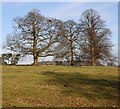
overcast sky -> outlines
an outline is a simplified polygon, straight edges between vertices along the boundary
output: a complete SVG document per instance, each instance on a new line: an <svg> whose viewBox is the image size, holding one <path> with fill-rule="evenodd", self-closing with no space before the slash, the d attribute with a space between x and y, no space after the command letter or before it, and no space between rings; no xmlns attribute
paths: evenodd
<svg viewBox="0 0 120 109"><path fill-rule="evenodd" d="M116 57L118 53L118 3L116 2L87 2L87 0L81 0L86 2L8 2L6 1L8 0L3 0L7 2L4 2L2 4L2 42L0 42L1 43L3 43L6 39L7 34L11 33L13 29L12 27L13 25L12 19L19 16L22 17L27 14L27 12L33 9L39 9L42 14L47 17L53 18L57 18L65 21L68 20L72 20L70 19L77 21L81 18L81 14L87 9L94 9L98 11L102 18L102 19L106 21L105 23L108 28L112 31L112 35L111 40L114 46L113 49L113 53ZM110 0L108 1L112 1L114 0ZM90 0L92 1L94 0ZM1 30L0 32L1 34Z"/></svg>

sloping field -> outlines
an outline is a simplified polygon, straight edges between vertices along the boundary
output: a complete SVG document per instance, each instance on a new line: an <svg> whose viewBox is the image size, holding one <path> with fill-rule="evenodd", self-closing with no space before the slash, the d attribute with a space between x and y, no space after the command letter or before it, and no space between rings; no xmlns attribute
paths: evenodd
<svg viewBox="0 0 120 109"><path fill-rule="evenodd" d="M7 106L28 107L59 107L117 107L118 105L118 68L116 67L79 67L59 66L3 66L3 106Z"/></svg>

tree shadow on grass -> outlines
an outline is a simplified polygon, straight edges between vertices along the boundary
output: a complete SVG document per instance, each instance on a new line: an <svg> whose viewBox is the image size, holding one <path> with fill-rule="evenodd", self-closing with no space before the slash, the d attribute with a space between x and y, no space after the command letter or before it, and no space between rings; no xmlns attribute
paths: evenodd
<svg viewBox="0 0 120 109"><path fill-rule="evenodd" d="M61 93L65 95L66 96L73 94L76 94L84 97L90 100L92 100L101 99L99 100L106 99L113 100L117 101L118 97L118 82L113 76L113 78L108 76L107 79L103 77L104 78L96 77L98 78L89 77L89 75L85 75L78 73L70 73L66 72L62 73L58 72L51 72L47 71L45 72L41 72L42 75L45 75L51 78L47 80L47 81L49 85L55 85L62 86L59 88L62 88Z"/></svg>

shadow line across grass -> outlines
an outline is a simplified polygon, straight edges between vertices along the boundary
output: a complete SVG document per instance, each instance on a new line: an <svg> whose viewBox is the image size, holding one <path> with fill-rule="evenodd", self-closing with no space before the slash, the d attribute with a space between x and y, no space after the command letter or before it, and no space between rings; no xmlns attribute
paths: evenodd
<svg viewBox="0 0 120 109"><path fill-rule="evenodd" d="M44 72L39 73L41 74L49 77L52 78L47 80L47 81L49 85L55 85L62 86L63 90L60 92L66 96L73 94L78 95L79 95L93 101L98 99L100 100L104 99L109 100L116 100L117 102L118 98L118 93L115 92L120 90L118 90L118 84L119 84L117 80L114 80L114 76L113 78L111 77L103 78L95 77L91 77L91 76L78 73L69 73L69 74L66 72L62 73L58 72L54 72L46 71Z"/></svg>

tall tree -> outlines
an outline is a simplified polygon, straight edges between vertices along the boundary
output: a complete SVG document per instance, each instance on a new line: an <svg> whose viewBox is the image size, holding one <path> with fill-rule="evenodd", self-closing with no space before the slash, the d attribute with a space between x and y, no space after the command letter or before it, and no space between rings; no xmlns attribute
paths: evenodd
<svg viewBox="0 0 120 109"><path fill-rule="evenodd" d="M97 11L92 9L87 9L89 10L84 11L82 15L82 17L80 21L81 34L80 41L81 57L81 58L83 61L87 61L93 66L97 65L97 63L106 62L112 61L113 57L111 53L112 42L111 44L110 39L111 33L110 29L106 28L105 21L102 20L101 17Z"/></svg>
<svg viewBox="0 0 120 109"><path fill-rule="evenodd" d="M79 33L78 25L75 21L71 20L70 20L63 22L61 26L60 27L58 34L60 36L59 39L59 44L55 47L55 51L57 49L55 57L55 59L59 59L60 61L60 59L64 60L65 59L66 61L70 61L70 65L72 66L74 65L75 57L76 50L77 44Z"/></svg>
<svg viewBox="0 0 120 109"><path fill-rule="evenodd" d="M15 52L20 53L23 55L29 54L27 55L33 55L34 61L33 65L37 65L39 57L44 55L46 51L48 52L52 44L55 43L56 39L57 24L58 20L54 19L49 19L45 17L40 14L39 10L33 10L29 12L28 13L26 16L22 17L18 17L14 19L14 31L13 33L8 35L6 43L6 48L10 50Z"/></svg>

